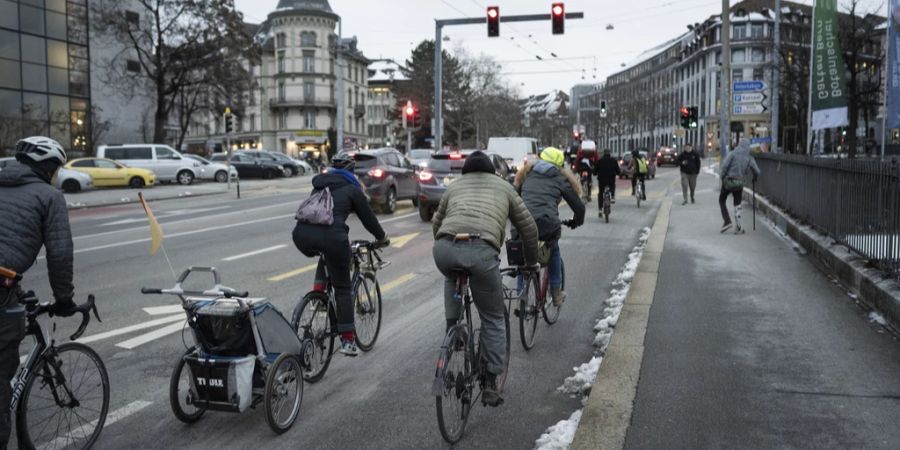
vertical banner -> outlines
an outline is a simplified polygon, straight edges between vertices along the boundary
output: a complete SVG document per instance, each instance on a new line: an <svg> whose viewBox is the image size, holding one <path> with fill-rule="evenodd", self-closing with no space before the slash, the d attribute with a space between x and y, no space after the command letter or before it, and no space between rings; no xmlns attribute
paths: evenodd
<svg viewBox="0 0 900 450"><path fill-rule="evenodd" d="M888 23L888 53L887 68L886 93L890 101L887 105L887 115L886 120L888 129L900 128L900 0L890 0L890 17Z"/></svg>
<svg viewBox="0 0 900 450"><path fill-rule="evenodd" d="M812 116L811 130L816 130L846 126L848 122L848 110L846 72L839 32L840 27L837 9L837 0L817 0L814 13L815 31L813 38L813 57L811 74L812 80L811 96Z"/></svg>

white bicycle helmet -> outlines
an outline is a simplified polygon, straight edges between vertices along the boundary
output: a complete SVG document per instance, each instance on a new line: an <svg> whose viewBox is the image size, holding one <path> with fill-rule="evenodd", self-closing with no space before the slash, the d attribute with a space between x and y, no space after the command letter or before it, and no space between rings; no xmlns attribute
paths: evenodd
<svg viewBox="0 0 900 450"><path fill-rule="evenodd" d="M33 136L18 141L16 145L16 154L17 158L26 157L36 162L49 161L55 161L60 165L66 164L67 160L66 152L58 142L50 138L39 136Z"/></svg>

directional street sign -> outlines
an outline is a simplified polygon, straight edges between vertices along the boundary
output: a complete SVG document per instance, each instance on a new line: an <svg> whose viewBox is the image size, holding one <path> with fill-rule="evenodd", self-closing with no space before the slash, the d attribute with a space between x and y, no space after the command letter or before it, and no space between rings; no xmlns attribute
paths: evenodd
<svg viewBox="0 0 900 450"><path fill-rule="evenodd" d="M743 94L734 94L733 98L735 104L757 103L762 103L767 97L762 93L747 93Z"/></svg>
<svg viewBox="0 0 900 450"><path fill-rule="evenodd" d="M751 139L751 144L771 144L773 138L769 137L756 137Z"/></svg>
<svg viewBox="0 0 900 450"><path fill-rule="evenodd" d="M754 80L750 81L735 81L733 84L733 92L737 93L748 92L757 92L765 90L767 88L767 84L765 82L758 80Z"/></svg>
<svg viewBox="0 0 900 450"><path fill-rule="evenodd" d="M734 105L733 111L734 115L749 115L762 114L766 112L767 108L760 104L750 104L748 105Z"/></svg>

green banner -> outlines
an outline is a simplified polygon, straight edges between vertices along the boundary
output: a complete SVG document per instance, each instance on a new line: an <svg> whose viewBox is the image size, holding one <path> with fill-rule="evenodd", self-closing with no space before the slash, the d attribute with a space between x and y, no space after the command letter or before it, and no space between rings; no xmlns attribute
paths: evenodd
<svg viewBox="0 0 900 450"><path fill-rule="evenodd" d="M811 129L816 130L844 126L848 124L847 115L848 111L846 70L840 38L840 26L837 8L837 0L819 0L815 1L812 72L811 70L812 86L811 92L812 100L812 120Z"/></svg>

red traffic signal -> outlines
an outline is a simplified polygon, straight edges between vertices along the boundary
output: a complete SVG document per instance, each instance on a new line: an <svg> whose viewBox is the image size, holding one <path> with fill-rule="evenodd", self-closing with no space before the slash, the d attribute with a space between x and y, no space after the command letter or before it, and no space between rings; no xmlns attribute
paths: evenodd
<svg viewBox="0 0 900 450"><path fill-rule="evenodd" d="M500 33L499 30L499 22L500 18L499 7L495 6L489 6L487 9L487 15L488 37L498 37Z"/></svg>
<svg viewBox="0 0 900 450"><path fill-rule="evenodd" d="M412 105L407 105L405 109L405 114L406 112L407 117L411 118L414 115L415 111Z"/></svg>
<svg viewBox="0 0 900 450"><path fill-rule="evenodd" d="M553 3L551 9L552 32L554 35L559 34L564 34L565 28L565 10L564 3Z"/></svg>

